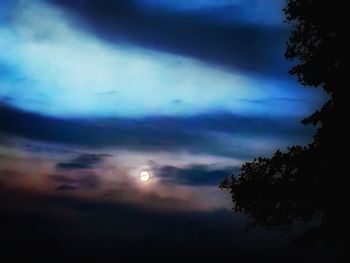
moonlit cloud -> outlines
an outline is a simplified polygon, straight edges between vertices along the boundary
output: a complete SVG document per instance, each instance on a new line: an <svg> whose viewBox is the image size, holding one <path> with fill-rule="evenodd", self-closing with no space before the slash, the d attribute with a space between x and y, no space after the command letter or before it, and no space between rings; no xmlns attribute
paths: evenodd
<svg viewBox="0 0 350 263"><path fill-rule="evenodd" d="M278 97L293 97L291 85L282 81L263 79L255 79L233 72L228 72L188 58L117 43L111 45L86 32L77 30L72 27L69 17L61 10L48 4L32 1L14 8L8 27L0 29L0 48L8 51L1 54L0 59L10 71L0 81L1 88L0 95L16 107L48 115L77 117L88 116L122 116L137 117L157 114L166 115L189 115L212 111L224 111L249 114L291 114L289 106L280 108L278 104L265 106L247 103L248 99L260 100L266 98L268 93ZM293 114L301 114L302 109L293 111ZM286 86L281 90L279 86ZM302 96L307 97L307 92Z"/></svg>
<svg viewBox="0 0 350 263"><path fill-rule="evenodd" d="M225 199L225 194L217 190L217 186L206 183L197 185L193 183L199 178L188 179L189 173L196 173L194 169L186 171L191 162L196 162L195 168L199 167L205 171L210 170L207 166L208 162L216 165L219 177L205 179L214 181L231 173L225 164L225 160L213 157L196 158L166 153L161 156L153 153L138 153L108 150L88 153L83 149L72 148L70 151L45 158L49 153L43 154L39 152L28 152L28 148L17 149L20 153L13 155L5 151L0 152L0 184L8 188L15 187L24 191L33 190L40 193L69 194L77 197L108 201L118 204L130 204L140 207L146 207L159 210L180 211L196 210L207 211L219 208L229 209L229 201ZM177 165L172 167L179 170L172 184L163 180L165 176L163 167L171 167L168 165ZM152 176L147 185L140 181L139 173L146 164ZM229 164L236 163L232 160ZM227 169L221 170L221 166ZM50 148L50 144L45 146Z"/></svg>

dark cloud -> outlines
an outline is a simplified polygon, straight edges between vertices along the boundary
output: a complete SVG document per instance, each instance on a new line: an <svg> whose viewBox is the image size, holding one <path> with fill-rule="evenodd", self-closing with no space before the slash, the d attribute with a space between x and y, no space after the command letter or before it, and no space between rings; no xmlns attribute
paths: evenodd
<svg viewBox="0 0 350 263"><path fill-rule="evenodd" d="M85 164L75 163L59 163L55 166L58 168L63 169L84 169L89 168L91 167Z"/></svg>
<svg viewBox="0 0 350 263"><path fill-rule="evenodd" d="M72 185L68 185L64 184L62 185L61 185L55 188L55 190L61 191L70 190L74 190L78 188L78 187Z"/></svg>
<svg viewBox="0 0 350 263"><path fill-rule="evenodd" d="M64 169L68 170L75 169L87 169L92 168L101 163L102 163L105 157L109 157L111 155L103 154L92 154L84 153L75 158L71 161L67 162L62 162L57 164L56 167L60 169Z"/></svg>
<svg viewBox="0 0 350 263"><path fill-rule="evenodd" d="M90 188L98 187L100 183L100 180L98 176L94 173L85 171L86 172L79 171L79 172L60 174L47 175L47 176L51 182L55 184L55 190L72 190Z"/></svg>
<svg viewBox="0 0 350 263"><path fill-rule="evenodd" d="M98 167L104 160L104 158L108 157L111 155L103 154L95 154L83 153L74 158L68 162L61 162L56 164L56 168L59 170L71 171L74 173L66 173L63 175L48 175L49 179L56 184L55 190L74 190L84 188L88 188L97 187L100 182L98 176L86 169L90 169Z"/></svg>
<svg viewBox="0 0 350 263"><path fill-rule="evenodd" d="M217 168L209 165L193 164L185 167L165 166L157 166L152 169L156 174L160 178L165 182L190 185L201 186L213 185L216 186L227 176L229 176L238 171L239 167L231 167Z"/></svg>
<svg viewBox="0 0 350 263"><path fill-rule="evenodd" d="M250 158L260 153L252 150L257 139L261 142L265 140L278 141L277 147L281 147L283 141L288 145L294 143L306 143L311 137L312 129L301 125L299 119L290 117L272 118L267 117L241 116L224 113L203 114L194 116L170 117L159 116L139 118L81 119L66 119L49 117L34 113L25 112L5 105L0 106L0 132L41 141L70 145L78 145L94 147L118 147L122 149L142 151L186 151L194 153L203 153L240 158ZM75 161L70 164L63 164L61 168L83 168L90 165L86 163L94 160L95 156L90 160L81 160ZM242 143L237 139L236 145L229 146L224 136L217 136L222 135L238 137L242 136L248 143ZM274 148L271 144L265 147Z"/></svg>
<svg viewBox="0 0 350 263"><path fill-rule="evenodd" d="M75 180L66 176L67 175L53 174L52 175L48 175L48 178L52 181L59 183L66 184L70 184L75 182Z"/></svg>
<svg viewBox="0 0 350 263"><path fill-rule="evenodd" d="M68 0L51 0L57 5L79 15L86 29L102 38L111 42L120 44L125 42L144 47L196 58L205 62L212 63L244 71L249 71L262 75L271 74L287 76L289 65L283 58L285 43L289 33L287 28L279 26L266 26L238 23L222 23L213 21L212 16L208 16L208 12L165 13L159 9L148 10L132 1L86 0L82 1ZM209 10L218 17L225 15L227 8ZM239 9L235 11L235 6L230 6L230 12L239 14Z"/></svg>

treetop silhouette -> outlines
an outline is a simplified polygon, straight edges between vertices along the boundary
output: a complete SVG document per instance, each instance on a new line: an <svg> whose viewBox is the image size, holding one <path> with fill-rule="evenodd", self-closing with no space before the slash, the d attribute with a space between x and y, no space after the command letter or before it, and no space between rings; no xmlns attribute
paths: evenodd
<svg viewBox="0 0 350 263"><path fill-rule="evenodd" d="M340 123L337 116L344 97L342 93L345 77L344 69L345 37L343 10L347 10L346 4L341 1L297 0L289 0L283 10L292 29L287 45L285 57L298 62L288 73L296 76L301 85L321 88L329 94L329 100L323 107L301 122L306 125L313 125L317 127L313 142L306 146L293 146L284 151L279 150L270 158L260 157L243 164L239 175L226 178L219 187L230 192L233 202L234 210L249 215L251 226L262 226L267 228L286 227L298 221L319 223L313 225L306 234L293 243L303 247L317 245L334 248L338 251L345 251L349 246L349 219L346 215L347 183L346 176L340 169L343 164L339 153L340 143L339 133Z"/></svg>

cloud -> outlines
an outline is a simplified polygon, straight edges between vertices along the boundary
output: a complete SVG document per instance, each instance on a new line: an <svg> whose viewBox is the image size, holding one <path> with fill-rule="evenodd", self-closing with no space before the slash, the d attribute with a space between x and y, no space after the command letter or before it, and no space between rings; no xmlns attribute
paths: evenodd
<svg viewBox="0 0 350 263"><path fill-rule="evenodd" d="M225 177L229 176L238 171L239 167L218 167L207 165L192 164L184 167L177 167L168 165L166 166L157 166L152 169L158 177L166 183L174 184L172 183L199 186L217 186Z"/></svg>
<svg viewBox="0 0 350 263"><path fill-rule="evenodd" d="M74 158L70 161L66 162L60 162L56 164L56 169L66 171L72 171L72 173L56 174L48 175L49 180L51 180L55 184L59 184L55 188L55 190L62 191L69 190L73 190L85 188L91 188L98 187L100 183L99 177L91 170L98 167L99 165L103 163L105 158L112 156L107 154L97 154L83 153Z"/></svg>
<svg viewBox="0 0 350 263"><path fill-rule="evenodd" d="M61 191L70 190L76 190L78 187L70 185L69 185L63 184L65 185L61 185L55 188L55 190Z"/></svg>
<svg viewBox="0 0 350 263"><path fill-rule="evenodd" d="M76 169L86 169L93 168L99 164L102 163L105 157L109 157L111 155L103 154L92 154L84 153L75 158L71 161L67 162L61 162L56 164L56 167L59 169L73 170Z"/></svg>
<svg viewBox="0 0 350 263"><path fill-rule="evenodd" d="M77 145L101 148L115 147L122 149L140 151L161 151L199 153L204 153L221 156L228 156L240 159L250 158L257 155L271 152L277 148L295 143L305 143L311 139L313 128L302 126L298 118L275 118L256 116L242 116L225 113L218 113L179 117L170 117L158 116L139 118L66 119L49 117L34 113L25 112L3 104L0 108L0 131L5 133L40 141L70 145ZM92 161L99 157L93 156L91 160L83 158L72 162L74 164L66 164L64 168L82 168L90 165Z"/></svg>
<svg viewBox="0 0 350 263"><path fill-rule="evenodd" d="M87 165L78 163L59 163L55 166L58 168L65 169L82 169L91 168Z"/></svg>
<svg viewBox="0 0 350 263"><path fill-rule="evenodd" d="M47 177L55 186L54 190L62 191L63 190L73 190L91 188L97 188L100 184L100 180L98 176L93 172L83 171L78 171L71 173L59 174L55 174L47 175Z"/></svg>

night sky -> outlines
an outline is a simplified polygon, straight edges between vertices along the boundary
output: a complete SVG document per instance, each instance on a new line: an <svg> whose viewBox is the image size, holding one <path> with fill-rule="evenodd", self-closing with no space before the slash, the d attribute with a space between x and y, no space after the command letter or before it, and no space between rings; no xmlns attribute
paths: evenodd
<svg viewBox="0 0 350 263"><path fill-rule="evenodd" d="M221 180L237 172L243 162L262 155L268 156L276 150L295 144L306 144L312 141L313 129L300 124L300 120L316 110L326 100L321 92L311 88L303 88L287 73L293 64L284 58L285 46L290 30L283 22L283 0L201 0L191 1L141 0L119 1L95 0L0 0L0 207L2 240L8 248L18 248L25 255L42 259L64 250L70 259L93 258L104 260L133 255L172 253L178 254L191 252L199 255L230 254L237 258L270 257L268 251L283 251L284 240L274 233L259 229L244 234L246 217L232 212L230 196L217 188ZM150 181L140 181L139 175L144 169L150 173ZM36 253L34 248L42 247L46 252Z"/></svg>

